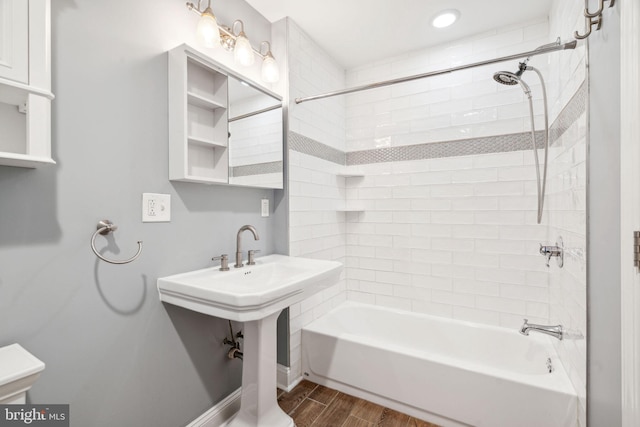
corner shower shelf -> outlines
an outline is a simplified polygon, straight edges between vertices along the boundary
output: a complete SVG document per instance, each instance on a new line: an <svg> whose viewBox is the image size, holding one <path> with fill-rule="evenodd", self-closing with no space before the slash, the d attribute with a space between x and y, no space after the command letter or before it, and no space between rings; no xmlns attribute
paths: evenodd
<svg viewBox="0 0 640 427"><path fill-rule="evenodd" d="M340 177L349 178L361 178L365 176L363 172L359 171L352 171L354 172L346 171L342 171L336 174L336 175Z"/></svg>

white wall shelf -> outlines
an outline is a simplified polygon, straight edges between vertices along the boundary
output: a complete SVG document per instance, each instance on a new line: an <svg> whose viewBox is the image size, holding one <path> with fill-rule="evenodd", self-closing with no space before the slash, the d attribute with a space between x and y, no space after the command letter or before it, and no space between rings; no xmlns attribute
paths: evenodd
<svg viewBox="0 0 640 427"><path fill-rule="evenodd" d="M223 148L228 146L223 142L219 142L215 140L191 136L188 136L188 142L191 144L205 146L219 147Z"/></svg>
<svg viewBox="0 0 640 427"><path fill-rule="evenodd" d="M0 128L2 132L0 139L0 165L33 168L43 164L55 164L51 156L51 102L54 97L51 91L51 73L50 0L0 0Z"/></svg>
<svg viewBox="0 0 640 427"><path fill-rule="evenodd" d="M187 45L182 45L168 52L169 102L169 179L173 180L211 184L228 183L229 156L228 149L228 76L205 56Z"/></svg>
<svg viewBox="0 0 640 427"><path fill-rule="evenodd" d="M188 102L190 105L194 105L206 109L214 110L218 108L227 108L223 105L222 105L217 101L213 99L191 92L187 92Z"/></svg>

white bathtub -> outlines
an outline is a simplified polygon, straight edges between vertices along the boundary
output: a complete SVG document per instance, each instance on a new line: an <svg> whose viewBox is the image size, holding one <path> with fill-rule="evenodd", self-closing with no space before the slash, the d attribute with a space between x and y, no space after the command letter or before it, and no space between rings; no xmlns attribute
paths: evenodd
<svg viewBox="0 0 640 427"><path fill-rule="evenodd" d="M573 427L577 425L577 396L555 352L548 336L534 333L527 337L513 330L470 323L350 302L346 302L302 329L302 364L305 377L312 381L443 426L532 427ZM553 372L548 373L547 358L552 360Z"/></svg>

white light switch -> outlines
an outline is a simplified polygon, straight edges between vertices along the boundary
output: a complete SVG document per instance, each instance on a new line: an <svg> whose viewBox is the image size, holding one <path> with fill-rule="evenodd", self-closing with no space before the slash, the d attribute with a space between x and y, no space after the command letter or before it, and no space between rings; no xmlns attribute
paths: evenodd
<svg viewBox="0 0 640 427"><path fill-rule="evenodd" d="M269 199L262 199L261 202L261 216L264 217L268 217L269 215Z"/></svg>
<svg viewBox="0 0 640 427"><path fill-rule="evenodd" d="M142 222L170 222L171 218L171 196L167 194L143 193L142 196Z"/></svg>

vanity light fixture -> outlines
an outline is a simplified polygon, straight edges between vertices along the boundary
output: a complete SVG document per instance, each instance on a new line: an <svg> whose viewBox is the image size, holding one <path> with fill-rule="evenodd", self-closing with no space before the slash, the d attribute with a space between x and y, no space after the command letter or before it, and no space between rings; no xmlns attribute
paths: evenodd
<svg viewBox="0 0 640 427"><path fill-rule="evenodd" d="M261 76L264 81L270 83L276 83L279 79L279 70L276 62L271 52L270 46L269 42L263 41L261 44L260 51L262 51L262 47L266 44L267 48L267 52L263 56L263 62L261 70Z"/></svg>
<svg viewBox="0 0 640 427"><path fill-rule="evenodd" d="M438 13L432 20L432 25L436 28L444 28L449 26L456 22L460 15L459 11L455 9L448 9L450 10L445 10Z"/></svg>
<svg viewBox="0 0 640 427"><path fill-rule="evenodd" d="M197 35L206 47L213 48L220 44L220 35L218 29L217 31L218 26L216 18L210 6L210 1L208 7L202 12L200 12L200 19L197 26Z"/></svg>
<svg viewBox="0 0 640 427"><path fill-rule="evenodd" d="M271 52L270 45L268 41L263 41L260 46L260 51L254 49L244 31L244 23L240 20L236 20L231 27L224 26L218 23L211 7L211 0L209 0L206 8L203 11L201 7L202 0L198 0L197 6L191 2L186 3L187 8L197 14L201 17L198 23L197 30L198 37L206 47L213 48L222 45L225 49L234 53L234 60L239 64L243 66L252 66L255 61L255 54L263 59L261 74L263 80L268 83L276 83L279 79L279 72L277 64ZM262 47L266 44L267 48L266 54L262 54ZM238 34L235 33L236 25L240 26Z"/></svg>
<svg viewBox="0 0 640 427"><path fill-rule="evenodd" d="M233 23L233 28L235 28L236 24L240 24L240 31L236 37L235 41L234 54L234 58L236 62L244 66L249 66L253 65L255 61L253 49L249 40L244 32L244 26L242 20L238 20Z"/></svg>

